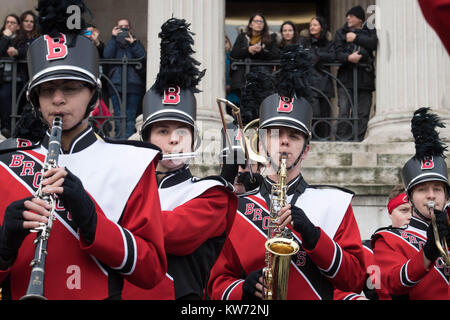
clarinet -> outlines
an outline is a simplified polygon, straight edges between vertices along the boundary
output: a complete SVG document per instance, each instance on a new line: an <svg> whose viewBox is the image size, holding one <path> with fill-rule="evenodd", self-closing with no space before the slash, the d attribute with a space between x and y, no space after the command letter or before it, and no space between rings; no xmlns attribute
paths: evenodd
<svg viewBox="0 0 450 320"><path fill-rule="evenodd" d="M47 245L54 218L55 220L55 212L56 200L54 195L42 192L42 182L44 174L49 170L57 167L58 159L60 152L62 128L62 118L59 116L55 116L51 130L47 155L41 171L41 178L39 187L34 196L45 201L51 206L50 213L47 224L41 223L39 227L36 228L30 231L38 233L34 242L35 246L35 252L34 257L30 264L32 268L28 288L26 293L20 300L48 300L44 295L44 284L45 266L47 251Z"/></svg>

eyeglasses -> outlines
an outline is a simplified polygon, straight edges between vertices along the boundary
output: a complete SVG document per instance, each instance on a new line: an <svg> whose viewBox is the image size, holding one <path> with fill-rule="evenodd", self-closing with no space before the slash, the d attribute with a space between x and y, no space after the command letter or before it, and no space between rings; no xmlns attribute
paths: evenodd
<svg viewBox="0 0 450 320"><path fill-rule="evenodd" d="M259 24L263 24L265 22L262 20L252 20L252 22Z"/></svg>
<svg viewBox="0 0 450 320"><path fill-rule="evenodd" d="M6 21L6 25L7 24L17 25L18 23L15 21Z"/></svg>
<svg viewBox="0 0 450 320"><path fill-rule="evenodd" d="M83 83L73 82L69 82L59 85L50 84L48 85L41 85L39 88L39 95L46 98L51 97L55 94L56 90L60 90L63 94L65 96L73 96L79 93L83 88L88 87L88 85Z"/></svg>

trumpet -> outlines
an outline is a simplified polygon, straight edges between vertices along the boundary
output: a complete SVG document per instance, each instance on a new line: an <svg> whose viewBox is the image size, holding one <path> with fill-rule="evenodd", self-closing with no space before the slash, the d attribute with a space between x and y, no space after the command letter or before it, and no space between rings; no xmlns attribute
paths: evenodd
<svg viewBox="0 0 450 320"><path fill-rule="evenodd" d="M56 116L54 119L51 130L47 155L41 171L41 179L38 190L36 191L35 196L45 201L51 206L50 213L47 224L41 223L41 225L35 229L31 230L31 232L38 232L37 236L34 242L36 246L34 257L30 264L32 268L29 283L26 294L20 300L48 300L44 295L44 284L45 266L47 253L47 245L55 216L56 203L56 199L54 195L45 193L42 190L42 182L45 171L46 172L52 168L56 168L57 166L61 143L62 125L62 117Z"/></svg>
<svg viewBox="0 0 450 320"><path fill-rule="evenodd" d="M435 206L435 202L431 201L430 200L427 204L431 217L432 224L434 237L435 237L435 244L442 257L444 261L447 266L450 266L450 258L448 249L448 245L446 239L440 239L437 226L436 217L434 211ZM447 224L449 224L447 214L444 209L444 213L446 218Z"/></svg>
<svg viewBox="0 0 450 320"><path fill-rule="evenodd" d="M278 172L279 182L273 185L271 193L270 215L268 229L268 239L265 243L266 252L265 257L266 266L263 270L263 278L265 290L265 300L285 300L287 296L288 285L291 257L299 251L299 245L293 239L291 231L286 228L283 231L276 222L278 217L278 213L287 203L287 185L286 181L287 177L286 160L287 156L284 152L281 157L281 161Z"/></svg>

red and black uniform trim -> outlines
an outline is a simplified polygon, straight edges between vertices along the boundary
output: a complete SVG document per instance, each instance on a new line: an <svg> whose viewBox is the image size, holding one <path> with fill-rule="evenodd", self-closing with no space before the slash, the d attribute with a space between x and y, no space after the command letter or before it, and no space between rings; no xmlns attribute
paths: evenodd
<svg viewBox="0 0 450 320"><path fill-rule="evenodd" d="M59 164L66 167L83 181L83 185L95 204L97 217L94 241L89 244L84 242L73 225L70 213L66 211L61 201L56 202L56 217L48 244L48 252L46 270L51 276L45 277L45 294L48 299L93 299L122 298L124 279L143 288L152 288L161 280L167 269L158 193L154 173L158 151L128 146L121 147L105 143L97 139L92 129L88 128L77 137L67 153L59 155ZM0 224L7 205L16 200L28 197L36 191L39 186L40 174L46 152L45 147L49 140L44 138L41 145L32 150L17 149L6 153L0 153L0 192L2 196L0 200ZM33 234L25 238L14 263L8 270L0 270L0 281L6 291L5 296L16 300L25 294L31 269L29 265L34 253ZM72 270L79 270L79 282L69 283ZM105 184L111 192L104 192ZM89 170L95 170L94 179ZM114 172L119 165L121 172ZM149 267L153 272L148 273Z"/></svg>
<svg viewBox="0 0 450 320"><path fill-rule="evenodd" d="M359 234L350 203L352 195L336 190L320 190L309 187L300 175L288 185L288 202L304 208L312 221L317 226L321 228L321 235L314 249L309 251L302 247L302 236L288 226L293 232L294 239L299 243L300 249L298 253L291 258L287 299L295 300L304 299L318 300L323 299L332 299L335 285L344 289L361 290L365 272L363 268L363 251ZM267 239L267 228L269 220L269 192L273 182L266 179L260 188L239 198L237 214L230 234L211 272L211 278L208 285L208 291L212 299L242 300L242 289L246 276L254 271L263 269L265 265L265 243ZM329 231L329 236L324 230ZM328 201L323 202L324 198Z"/></svg>
<svg viewBox="0 0 450 320"><path fill-rule="evenodd" d="M382 284L387 290L393 299L406 298L414 300L419 299L447 299L450 273L449 269L440 257L436 260L434 265L427 270L424 266L423 261L423 247L427 241L426 232L429 224L413 216L411 221L406 229L400 228L384 228L377 231L372 237L372 244L376 262L381 267Z"/></svg>

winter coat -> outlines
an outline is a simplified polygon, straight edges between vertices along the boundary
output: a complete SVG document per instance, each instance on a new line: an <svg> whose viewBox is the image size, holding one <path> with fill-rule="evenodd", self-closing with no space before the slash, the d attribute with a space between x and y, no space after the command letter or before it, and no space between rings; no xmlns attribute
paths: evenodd
<svg viewBox="0 0 450 320"><path fill-rule="evenodd" d="M354 64L348 61L348 56L357 50L363 56L358 65L358 88L360 89L374 91L375 87L374 57L373 53L377 48L377 44L378 40L375 29L370 30L365 23L362 28L363 29L351 30L346 23L345 25L336 31L335 42L335 46L336 56L338 60L342 65L338 71L338 78L346 88L353 89L353 68ZM357 36L353 43L347 43L346 36L348 32L354 32ZM366 66L362 66L359 64L366 64Z"/></svg>
<svg viewBox="0 0 450 320"><path fill-rule="evenodd" d="M146 51L142 44L137 39L130 45L122 46L116 41L116 37L113 35L106 45L103 52L103 57L106 59L121 59L125 56L129 59L146 59ZM143 94L145 88L145 83L141 76L139 75L134 66L130 65L127 71L127 93ZM122 65L112 65L109 69L108 75L112 82L120 94L122 91ZM111 95L115 94L115 90L110 90Z"/></svg>
<svg viewBox="0 0 450 320"><path fill-rule="evenodd" d="M10 57L7 52L8 48L12 46L13 46L13 40L15 36L8 37L1 33L0 38L0 57L3 58L10 58ZM3 82L11 82L12 78L12 64L7 62L2 62L4 63L0 63L0 84Z"/></svg>
<svg viewBox="0 0 450 320"><path fill-rule="evenodd" d="M324 39L316 39L315 37L311 37L308 30L303 30L300 34L300 43L305 49L309 50L313 67L311 71L311 83L313 87L321 91L329 98L334 97L334 84L333 86L332 78L325 73L321 71L322 69L329 73L331 73L330 67L322 65L325 63L331 63L336 61L334 44L331 40L331 33L327 33L327 37ZM314 96L321 96L319 93L313 92Z"/></svg>
<svg viewBox="0 0 450 320"><path fill-rule="evenodd" d="M230 54L230 58L233 59L241 60L249 58L253 60L275 60L279 58L279 51L277 42L273 33L271 36L272 40L269 45L262 44L262 50L258 53L251 55L248 51L250 39L245 33L241 33L237 38L233 46L232 50ZM237 70L230 70L231 90L239 90L245 86L245 66L238 66ZM272 73L273 67L269 66L264 68L268 73ZM254 68L260 69L261 65Z"/></svg>

